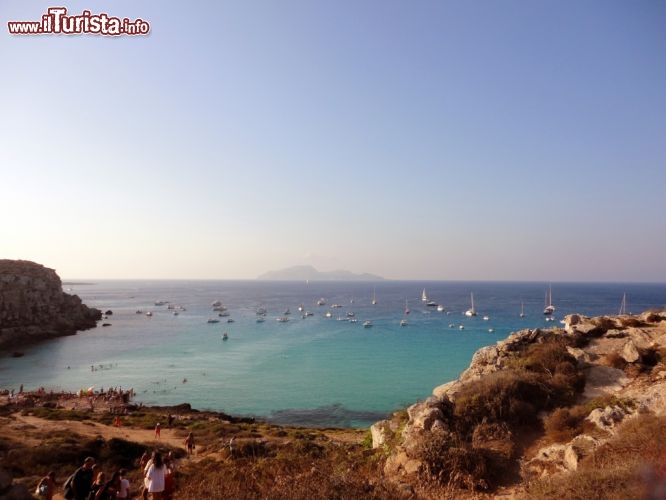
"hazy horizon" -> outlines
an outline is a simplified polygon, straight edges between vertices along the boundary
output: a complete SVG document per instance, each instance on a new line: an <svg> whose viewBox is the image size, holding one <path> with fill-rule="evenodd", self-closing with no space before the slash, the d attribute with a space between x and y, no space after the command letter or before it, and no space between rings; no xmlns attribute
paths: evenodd
<svg viewBox="0 0 666 500"><path fill-rule="evenodd" d="M86 10L151 23L147 36L51 35L9 35L7 22L41 20L51 2L6 0L0 4L0 62L4 73L0 100L0 258L31 260L55 269L63 279L253 279L265 272L303 264L325 271L338 269L379 275L391 280L666 283L666 220L663 200L666 183L666 3L645 1L486 2L369 0L364 2L207 2L76 0L63 3L71 15Z"/></svg>

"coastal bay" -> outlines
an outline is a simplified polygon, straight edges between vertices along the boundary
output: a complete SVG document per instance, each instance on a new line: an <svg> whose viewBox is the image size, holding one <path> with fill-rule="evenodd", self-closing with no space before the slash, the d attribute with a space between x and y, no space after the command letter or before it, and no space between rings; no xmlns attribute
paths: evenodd
<svg viewBox="0 0 666 500"><path fill-rule="evenodd" d="M233 281L88 281L88 285L70 284L64 288L81 296L86 304L114 313L103 320L111 325L27 347L23 358L0 357L0 386L4 388L39 388L72 391L93 386L97 389L112 387L134 388L136 400L149 405L174 405L187 402L195 408L261 418L278 423L315 426L366 427L396 410L428 397L433 388L456 378L467 367L474 352L524 327L549 327L542 313L546 283L417 282L345 283ZM552 284L557 320L576 311L590 316L616 313L623 294L627 294L630 309L642 310L666 304L666 287L656 284ZM424 287L432 299L445 306L444 313L423 305L420 295ZM470 291L474 291L479 317L465 317ZM229 317L219 317L211 304L218 300L228 308ZM268 310L265 323L257 323L256 310L262 306ZM314 315L303 320L298 309L300 303ZM360 322L355 324L345 320L347 312L354 312ZM291 313L286 324L275 321L289 308ZM368 318L374 326L365 330L360 323ZM320 298L326 298L326 306L315 305ZM402 318L406 318L409 326L399 327ZM229 341L221 340L222 332L228 332ZM378 304L371 304L374 289ZM522 302L526 317L519 317ZM406 302L412 311L404 315ZM186 310L169 309L170 304Z"/></svg>

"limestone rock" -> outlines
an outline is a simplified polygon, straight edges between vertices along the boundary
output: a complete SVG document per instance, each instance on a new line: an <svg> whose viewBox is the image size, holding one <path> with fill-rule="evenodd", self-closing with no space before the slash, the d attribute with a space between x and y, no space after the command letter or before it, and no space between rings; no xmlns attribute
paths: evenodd
<svg viewBox="0 0 666 500"><path fill-rule="evenodd" d="M42 339L73 334L77 331L94 327L102 315L98 309L89 308L83 304L78 296L64 293L60 279L54 270L29 261L0 260L0 348L12 346L20 346Z"/></svg>
<svg viewBox="0 0 666 500"><path fill-rule="evenodd" d="M589 363L591 360L590 355L585 351L583 349L571 347L567 347L568 353L574 357L579 364L585 363Z"/></svg>
<svg viewBox="0 0 666 500"><path fill-rule="evenodd" d="M581 316L577 314L573 314L565 316L564 321L564 329L566 333L570 334L574 334L574 327L579 324L582 320Z"/></svg>
<svg viewBox="0 0 666 500"><path fill-rule="evenodd" d="M385 472L390 476L398 476L416 472L421 468L421 463L411 458L403 451L391 455L386 461Z"/></svg>
<svg viewBox="0 0 666 500"><path fill-rule="evenodd" d="M600 329L598 326L592 323L582 323L574 327L574 332L580 334L587 336L588 335L592 335L597 333Z"/></svg>
<svg viewBox="0 0 666 500"><path fill-rule="evenodd" d="M438 398L442 398L447 397L452 400L454 400L455 393L456 393L460 386L459 382L456 380L443 384L435 388L433 392L434 397Z"/></svg>
<svg viewBox="0 0 666 500"><path fill-rule="evenodd" d="M390 422L387 420L381 420L383 421L377 422L370 427L372 438L372 445L373 449L378 448L384 445L392 434L390 427Z"/></svg>
<svg viewBox="0 0 666 500"><path fill-rule="evenodd" d="M460 437L455 432L455 407L456 395L471 383L511 366L519 365L521 353L531 344L542 342L545 335L576 335L575 339L565 339L568 353L576 359L585 374L585 386L581 402L612 394L620 401L632 401L631 405L615 405L592 411L586 419L604 432L595 432L596 439L587 435L579 435L569 442L554 444L540 450L535 455L523 456L520 460L523 479L528 480L576 470L582 459L591 455L598 446L610 438L622 422L642 412L662 416L666 415L666 371L651 363L655 356L645 354L666 347L666 312L643 317L642 322L636 317L600 317L590 318L579 315L566 316L565 329L539 330L523 330L513 333L495 345L482 348L475 353L468 368L455 380L433 389L433 397L411 406L407 411L409 418L398 438L390 442L396 446L390 450L385 470L388 478L398 481L411 481L417 473L422 472L423 465L419 460L424 447L431 442L439 446L453 446ZM512 461L515 456L510 433L504 436L493 427L503 424L483 421L474 430L471 444L475 449L488 451ZM640 364L640 370L621 370L605 364L616 362L620 355L626 362Z"/></svg>
<svg viewBox="0 0 666 500"><path fill-rule="evenodd" d="M592 398L616 392L620 390L630 382L622 370L606 366L598 366L594 365L586 370L586 383L583 395L587 398Z"/></svg>
<svg viewBox="0 0 666 500"><path fill-rule="evenodd" d="M666 317L663 312L646 311L638 316L639 320L645 323L657 323L661 321L666 320Z"/></svg>
<svg viewBox="0 0 666 500"><path fill-rule="evenodd" d="M615 428L619 423L623 421L627 414L623 409L616 405L614 406L609 406L603 409L598 408L592 411L586 419L594 424L601 429L611 433L614 433Z"/></svg>
<svg viewBox="0 0 666 500"><path fill-rule="evenodd" d="M564 467L568 470L577 470L579 458L580 458L578 453L576 449L571 445L567 445L564 450L563 461Z"/></svg>
<svg viewBox="0 0 666 500"><path fill-rule="evenodd" d="M640 360L640 355L633 341L629 340L624 346L621 353L622 358L629 363L633 363Z"/></svg>
<svg viewBox="0 0 666 500"><path fill-rule="evenodd" d="M553 474L566 471L564 464L565 445L559 444L555 444L539 450L535 457L524 463L521 468L523 477L530 479L535 479L544 477Z"/></svg>

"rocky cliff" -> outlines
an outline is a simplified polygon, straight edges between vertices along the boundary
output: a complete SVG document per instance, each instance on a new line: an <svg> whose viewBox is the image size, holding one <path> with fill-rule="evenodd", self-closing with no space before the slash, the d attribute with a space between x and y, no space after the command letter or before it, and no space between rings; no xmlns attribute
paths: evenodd
<svg viewBox="0 0 666 500"><path fill-rule="evenodd" d="M373 447L384 447L388 455L384 473L408 488L420 484L424 477L469 490L497 491L497 487L513 484L514 493L536 479L576 471L583 459L590 457L614 436L621 424L644 414L666 419L666 311L644 313L640 316L588 317L577 315L566 316L563 328L524 330L512 334L506 339L476 352L469 367L457 380L435 388L431 397L372 426ZM666 443L662 443L664 456L666 460Z"/></svg>
<svg viewBox="0 0 666 500"><path fill-rule="evenodd" d="M41 339L74 334L78 331L95 327L101 316L101 311L85 306L78 296L64 293L60 279L54 270L29 261L13 260L0 260L0 349L28 344Z"/></svg>

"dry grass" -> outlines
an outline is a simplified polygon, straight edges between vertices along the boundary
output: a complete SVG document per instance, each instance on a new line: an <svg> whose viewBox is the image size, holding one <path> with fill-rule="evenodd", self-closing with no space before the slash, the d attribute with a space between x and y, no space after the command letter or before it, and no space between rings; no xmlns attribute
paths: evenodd
<svg viewBox="0 0 666 500"><path fill-rule="evenodd" d="M557 498L578 499L600 498L609 499L648 498L664 498L660 496L654 496L661 486L662 496L666 490L666 418L649 415L644 415L633 419L623 425L617 436L599 448L590 456L582 460L577 471L566 475L538 481L530 484L527 491L528 498L541 499Z"/></svg>
<svg viewBox="0 0 666 500"><path fill-rule="evenodd" d="M183 432L193 431L197 438L197 457L185 460L183 448L171 448L160 442L161 452L173 451L179 460L177 498L181 500L211 498L295 498L365 498L382 500L401 497L401 492L383 480L382 453L367 449L363 444L365 433L353 430L315 429L280 427L262 423L228 422L193 413L183 416ZM144 451L152 451L152 446L117 438L87 437L63 430L46 432L38 425L22 425L23 436L12 432L0 432L0 451L3 455L0 465L11 473L15 481L33 490L35 483L50 470L55 470L58 481L62 482L88 456L94 456L104 472L113 471L123 467L129 470L130 482L137 487L143 482L137 462ZM60 422L67 416L89 423L107 421L109 416L92 412L73 413L67 410L33 409L29 413ZM146 411L124 418L124 429L145 429L161 412ZM232 457L228 445L231 437L235 438Z"/></svg>
<svg viewBox="0 0 666 500"><path fill-rule="evenodd" d="M630 411L635 407L635 403L631 400L622 399L609 395L593 399L583 404L576 405L569 407L564 407L556 409L545 417L543 423L545 435L544 436L544 444L559 443L564 443L583 433L593 433L596 428L593 424L585 420L588 415L597 408L601 409L611 406L611 407L618 406L626 411Z"/></svg>
<svg viewBox="0 0 666 500"><path fill-rule="evenodd" d="M525 346L505 369L491 374L465 385L457 394L453 403L443 402L441 409L450 432L444 431L427 436L418 446L417 454L425 466L425 480L438 482L441 486L464 488L474 490L491 490L499 485L506 484L516 480L517 460L522 444L519 437L523 429L539 427L538 412L572 404L584 386L584 377L578 368L576 361L566 350L567 338L553 334L545 337L542 342Z"/></svg>

